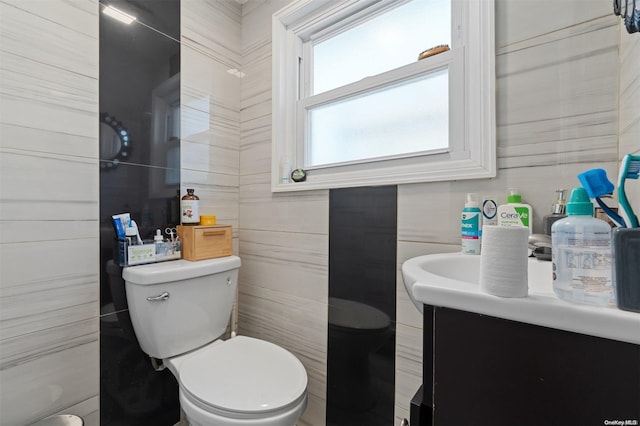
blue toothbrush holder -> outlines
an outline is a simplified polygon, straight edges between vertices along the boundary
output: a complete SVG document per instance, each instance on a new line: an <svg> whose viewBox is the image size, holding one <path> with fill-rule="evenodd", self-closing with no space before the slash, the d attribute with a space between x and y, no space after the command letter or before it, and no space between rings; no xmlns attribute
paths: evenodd
<svg viewBox="0 0 640 426"><path fill-rule="evenodd" d="M614 258L613 277L615 284L615 288L618 309L640 313L640 228L615 228L612 233L613 252Z"/></svg>

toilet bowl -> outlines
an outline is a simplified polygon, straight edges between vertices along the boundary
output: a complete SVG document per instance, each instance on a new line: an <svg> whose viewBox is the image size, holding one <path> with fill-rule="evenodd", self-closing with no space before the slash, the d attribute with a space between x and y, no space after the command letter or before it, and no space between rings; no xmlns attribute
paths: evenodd
<svg viewBox="0 0 640 426"><path fill-rule="evenodd" d="M293 354L275 344L246 336L239 336L224 340L219 338L226 330L235 296L240 259L234 255L229 257L193 262L181 260L125 268L123 272L133 327L141 347L150 356L161 359L178 381L180 404L191 426L214 425L293 426L303 413L307 402L307 375L303 365Z"/></svg>
<svg viewBox="0 0 640 426"><path fill-rule="evenodd" d="M194 352L167 360L167 366L178 379L180 387L180 402L183 410L187 413L192 426L213 424L222 426L231 425L247 425L251 424L275 426L295 424L306 407L307 397L306 393L307 377L303 366L291 353L269 342L243 336L239 336L225 341L218 341Z"/></svg>

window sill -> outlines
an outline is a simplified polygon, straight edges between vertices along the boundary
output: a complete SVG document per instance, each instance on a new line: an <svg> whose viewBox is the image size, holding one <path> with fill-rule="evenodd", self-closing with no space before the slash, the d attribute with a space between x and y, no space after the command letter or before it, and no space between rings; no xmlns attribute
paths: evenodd
<svg viewBox="0 0 640 426"><path fill-rule="evenodd" d="M495 158L491 156L480 161L469 159L450 160L437 162L406 164L390 166L383 164L378 168L372 169L357 168L348 170L312 170L307 172L307 180L303 182L279 183L277 176L272 177L272 183L271 188L272 192L285 192L354 187L404 184L425 182L448 181L471 179L491 178L496 176Z"/></svg>

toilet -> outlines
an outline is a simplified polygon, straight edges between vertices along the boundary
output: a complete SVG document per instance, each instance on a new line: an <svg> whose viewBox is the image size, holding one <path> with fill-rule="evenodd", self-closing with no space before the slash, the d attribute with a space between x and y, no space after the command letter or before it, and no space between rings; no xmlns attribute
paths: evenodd
<svg viewBox="0 0 640 426"><path fill-rule="evenodd" d="M307 405L307 374L302 364L293 354L274 344L254 338L239 336L224 340L219 339L227 329L236 292L238 272L241 262L237 255L194 262L178 260L124 268L123 273L129 310L135 334L143 351L153 358L161 359L177 379L181 406L191 426L210 425L294 426Z"/></svg>

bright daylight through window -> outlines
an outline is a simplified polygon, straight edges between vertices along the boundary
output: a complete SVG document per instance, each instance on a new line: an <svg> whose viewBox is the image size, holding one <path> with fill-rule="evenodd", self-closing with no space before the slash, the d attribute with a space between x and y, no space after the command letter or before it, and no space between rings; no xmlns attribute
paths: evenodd
<svg viewBox="0 0 640 426"><path fill-rule="evenodd" d="M370 0L331 2L298 0L275 14L273 20L273 127L272 190L280 191L487 177L495 176L495 149L493 0ZM293 183L287 176L292 167L307 170L307 182ZM421 52L440 45L448 46L442 52L419 60Z"/></svg>

